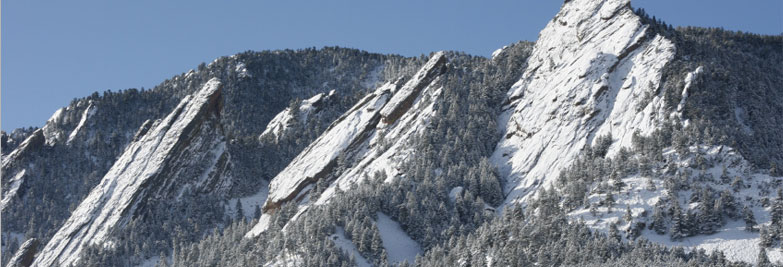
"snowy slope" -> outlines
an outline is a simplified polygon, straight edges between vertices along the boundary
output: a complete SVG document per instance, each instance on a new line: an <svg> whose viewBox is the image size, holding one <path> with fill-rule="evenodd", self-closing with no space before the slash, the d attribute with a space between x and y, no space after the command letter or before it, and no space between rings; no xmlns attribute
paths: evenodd
<svg viewBox="0 0 783 267"><path fill-rule="evenodd" d="M421 247L402 230L398 223L385 214L379 212L377 213L378 219L377 224L384 247L388 254L389 263L396 264L402 263L407 261L407 263L414 263L416 256L422 252Z"/></svg>
<svg viewBox="0 0 783 267"><path fill-rule="evenodd" d="M204 120L218 110L220 94L220 83L216 78L206 83L203 88L192 96L185 97L175 109L164 119L155 123L140 139L130 144L101 181L77 208L63 226L46 245L40 254L36 257L35 266L68 265L77 261L80 257L80 252L87 246L93 244L101 244L109 234L109 230L116 226L133 213L136 205L148 190L150 183L168 168L173 155L187 149L199 141L203 141L214 148L226 145L220 140L201 140L198 135L205 125Z"/></svg>
<svg viewBox="0 0 783 267"><path fill-rule="evenodd" d="M372 266L360 253L356 247L351 241L350 239L346 238L345 234L345 230L341 227L336 227L335 233L330 237L333 242L345 253L355 258L357 266L362 267L368 267Z"/></svg>
<svg viewBox="0 0 783 267"><path fill-rule="evenodd" d="M668 115L663 109L662 97L657 92L663 66L673 58L675 47L668 39L650 33L631 9L629 0L572 0L565 3L559 13L541 32L523 76L508 92L508 102L498 123L505 134L493 154L492 160L506 181L507 202L514 202L525 198L542 185L550 184L559 171L572 162L585 145L593 142L596 137L611 132L616 142L609 154L621 146L629 146L633 131L639 130L643 134L651 133L661 119Z"/></svg>
<svg viewBox="0 0 783 267"><path fill-rule="evenodd" d="M765 173L756 172L752 165L733 149L723 146L694 146L689 149L696 153L701 153L711 167L701 171L694 156L682 157L670 149L664 153L665 161L678 167L679 172L691 172L691 186L690 190L679 190L678 201L685 211L697 213L699 203L688 203L691 196L698 193L694 189L708 186L718 193L727 190L733 192L739 211L746 205L751 209L759 225L770 224L770 208L762 205L764 198L775 199L775 190L760 190L776 183L776 179ZM660 178L653 176L634 175L621 179L627 186L613 196L617 201L610 210L607 206L598 207L594 215L588 208L581 208L570 212L569 216L575 220L583 220L587 226L606 233L611 223L618 223L618 229L622 232L628 231L633 223L624 220L627 207L631 210L634 223L641 222L649 225L652 221L652 215L657 202L672 196ZM713 234L687 237L674 242L666 231L662 236L650 229L645 228L640 236L656 243L672 247L679 246L690 249L705 249L708 253L718 249L723 252L729 260L755 263L759 248L759 232L749 232L745 230L745 223L742 218L733 219L725 217L726 223ZM732 183L721 181L724 167L728 178L742 177L743 186L734 189ZM606 193L600 193L593 185L592 192L587 198L590 203L597 203L606 198ZM783 259L783 253L776 249L768 249L768 256L772 262ZM654 171L660 173L666 171L666 163L656 161ZM650 188L649 181L653 182L655 188Z"/></svg>

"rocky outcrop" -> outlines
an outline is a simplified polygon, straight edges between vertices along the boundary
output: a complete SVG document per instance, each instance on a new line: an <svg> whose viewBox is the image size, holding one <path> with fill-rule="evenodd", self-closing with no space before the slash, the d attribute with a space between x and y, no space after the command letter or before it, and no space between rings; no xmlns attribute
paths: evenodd
<svg viewBox="0 0 783 267"><path fill-rule="evenodd" d="M0 210L4 210L13 199L19 197L24 194L25 182L25 176L26 170L24 166L19 166L18 159L26 157L30 153L42 147L46 142L46 140L41 129L35 131L28 137L14 150L2 159L2 172L5 176L2 182L3 194L2 199L0 202Z"/></svg>
<svg viewBox="0 0 783 267"><path fill-rule="evenodd" d="M528 62L528 68L521 78L508 92L508 102L499 120L504 135L492 157L502 176L506 177L507 202L527 197L540 186L550 184L560 171L574 160L585 146L593 143L597 136L612 134L615 143L610 150L610 155L620 147L630 145L631 137L636 130L645 135L651 133L668 114L664 109L663 98L659 91L662 69L673 57L675 50L673 43L661 36L651 33L632 10L628 0L573 0L565 3L560 11L541 33Z"/></svg>
<svg viewBox="0 0 783 267"><path fill-rule="evenodd" d="M436 52L430 59L422 69L392 97L387 105L380 111L383 118L383 122L390 125L406 112L413 104L415 99L419 96L421 91L436 77L445 71L446 63L446 58L443 52Z"/></svg>
<svg viewBox="0 0 783 267"><path fill-rule="evenodd" d="M347 150L352 144L356 143L370 131L372 131L380 119L379 111L387 102L396 85L392 84L386 84L364 98L347 113L341 117L325 131L323 135L306 148L282 171L271 181L269 195L263 209L266 212L270 212L277 208L284 202L292 200L307 186L312 184L330 172L337 164L337 158Z"/></svg>
<svg viewBox="0 0 783 267"><path fill-rule="evenodd" d="M310 115L317 113L335 97L336 92L333 90L328 93L321 93L303 101L295 110L289 107L276 115L268 124L265 130L259 137L259 139L271 138L277 142L280 138L288 133L291 129L294 123L299 123L306 122Z"/></svg>
<svg viewBox="0 0 783 267"><path fill-rule="evenodd" d="M175 183L179 173L192 167L194 163L202 162L214 157L212 164L217 164L219 158L223 158L225 142L220 132L218 121L221 104L221 84L216 78L208 82L195 94L185 97L169 115L151 125L142 137L128 145L125 150L101 181L80 204L66 222L46 245L34 262L35 266L69 265L75 263L86 246L103 243L109 235L112 229L133 214L135 209L149 196L162 197L170 196L185 184ZM202 176L191 183L205 187L220 188L220 184L210 180L214 179L214 169L208 169ZM195 152L206 156L192 156L191 151ZM198 152L210 151L211 153Z"/></svg>
<svg viewBox="0 0 783 267"><path fill-rule="evenodd" d="M314 142L303 151L282 171L271 181L269 195L264 205L264 213L255 227L247 235L254 236L266 230L271 214L285 202L296 201L300 203L300 211L297 216L301 215L311 203L319 204L328 201L334 193L336 187L346 188L351 182L358 182L365 177L369 177L377 171L386 171L389 176L396 176L399 165L408 160L411 152L406 145L408 140L412 135L423 131L429 118L433 114L432 99L440 95L440 88L434 88L438 75L443 73L447 60L443 52L438 52L408 81L402 85L403 80L399 79L394 83L387 83L365 97L336 121ZM328 186L318 199L309 199L309 193L315 183L321 179L327 179ZM339 173L333 172L336 167L340 169Z"/></svg>
<svg viewBox="0 0 783 267"><path fill-rule="evenodd" d="M5 267L25 267L29 266L33 263L34 257L38 250L40 243L37 239L32 238L23 243Z"/></svg>

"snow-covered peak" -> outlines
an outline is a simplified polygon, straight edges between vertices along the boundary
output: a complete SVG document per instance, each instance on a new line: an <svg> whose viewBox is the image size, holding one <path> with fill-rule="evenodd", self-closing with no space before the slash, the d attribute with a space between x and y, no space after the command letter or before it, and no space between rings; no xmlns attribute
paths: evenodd
<svg viewBox="0 0 783 267"><path fill-rule="evenodd" d="M673 43L661 36L652 34L632 10L628 0L573 0L565 3L557 15L541 32L522 78L507 93L509 103L499 120L504 136L492 157L501 174L507 178L507 202L526 197L542 185L548 185L561 170L576 158L579 152L599 136L611 133L615 142L610 154L619 147L629 145L633 132L638 130L643 134L651 133L665 115L662 98L656 90L660 85L662 67L673 58L675 48Z"/></svg>

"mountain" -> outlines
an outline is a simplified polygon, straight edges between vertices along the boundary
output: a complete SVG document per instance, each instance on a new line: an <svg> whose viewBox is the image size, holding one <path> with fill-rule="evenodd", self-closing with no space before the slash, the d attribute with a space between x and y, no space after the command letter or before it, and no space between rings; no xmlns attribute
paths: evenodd
<svg viewBox="0 0 783 267"><path fill-rule="evenodd" d="M568 0L535 41L507 45L486 58L442 50L416 59L339 48L246 52L220 59L169 79L153 89L97 93L57 110L42 128L2 133L2 263L12 266L149 266L157 264L168 266L318 266L414 264L428 266L479 265L618 265L736 265L783 261L783 185L779 168L783 162L783 63L783 37L689 27L674 28L631 6L629 0Z"/></svg>

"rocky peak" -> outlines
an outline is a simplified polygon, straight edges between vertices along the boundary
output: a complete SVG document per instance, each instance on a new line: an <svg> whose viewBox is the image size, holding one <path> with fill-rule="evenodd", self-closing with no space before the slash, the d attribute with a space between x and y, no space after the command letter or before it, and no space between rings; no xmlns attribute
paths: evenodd
<svg viewBox="0 0 783 267"><path fill-rule="evenodd" d="M673 43L661 36L653 34L633 11L628 0L574 0L566 2L552 21L542 30L528 61L528 67L522 77L508 92L508 102L499 120L504 136L492 157L501 174L507 178L507 202L525 197L541 185L548 185L562 169L575 159L583 148L601 135L610 134L616 141L611 151L615 151L618 147L630 145L631 136L636 130L648 135L666 115L659 89L662 67L673 58L675 48Z"/></svg>

